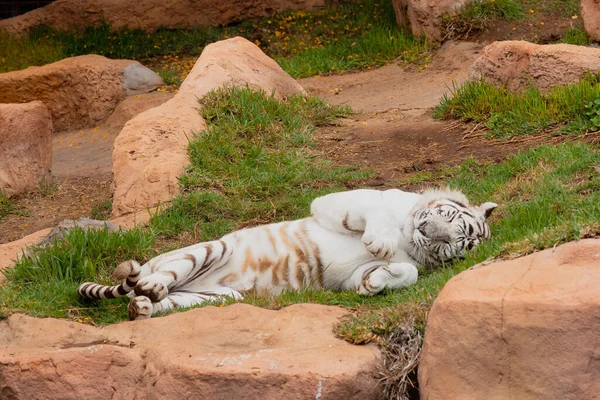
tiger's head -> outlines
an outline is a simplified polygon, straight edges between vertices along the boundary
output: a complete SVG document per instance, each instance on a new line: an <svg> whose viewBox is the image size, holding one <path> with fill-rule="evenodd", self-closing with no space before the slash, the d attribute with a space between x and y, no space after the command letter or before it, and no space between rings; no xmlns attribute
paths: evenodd
<svg viewBox="0 0 600 400"><path fill-rule="evenodd" d="M412 252L411 256L424 266L429 267L434 267L465 257L466 252L490 237L490 229L486 221L496 207L497 203L487 202L479 206L471 206L465 196L461 192L449 190L432 190L424 193L423 198L412 210L408 223L407 232L411 242Z"/></svg>

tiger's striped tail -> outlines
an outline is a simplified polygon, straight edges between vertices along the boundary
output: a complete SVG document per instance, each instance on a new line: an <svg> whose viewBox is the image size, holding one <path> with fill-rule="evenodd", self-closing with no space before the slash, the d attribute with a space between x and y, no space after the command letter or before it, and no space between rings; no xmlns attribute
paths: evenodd
<svg viewBox="0 0 600 400"><path fill-rule="evenodd" d="M115 279L125 280L119 285L111 286L107 286L91 282L86 282L80 285L77 290L81 296L90 299L112 299L125 296L132 291L141 277L141 267L139 263L133 260L130 260L119 264L112 274Z"/></svg>

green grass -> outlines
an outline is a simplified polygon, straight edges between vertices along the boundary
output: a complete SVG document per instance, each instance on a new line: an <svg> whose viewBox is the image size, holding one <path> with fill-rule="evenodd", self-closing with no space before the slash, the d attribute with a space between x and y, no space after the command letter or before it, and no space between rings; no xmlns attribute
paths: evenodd
<svg viewBox="0 0 600 400"><path fill-rule="evenodd" d="M186 195L175 199L171 208L152 219L151 228L171 238L186 231L201 240L214 239L234 229L256 224L304 217L313 198L327 192L342 189L350 182L365 178L367 174L352 168L332 168L327 162L320 159L311 145L315 126L330 124L337 116L346 116L350 112L349 108L328 106L317 99L293 95L284 103L262 93L240 88L223 88L202 99L203 116L209 124L206 130L193 139L188 147L191 163L180 180L182 190Z"/></svg>
<svg viewBox="0 0 600 400"><path fill-rule="evenodd" d="M132 258L142 262L155 254L155 246L162 252L174 247L182 237L194 237L196 241L216 239L236 228L307 216L311 199L326 193L342 190L368 177L369 173L352 168L336 168L319 158L312 139L316 127L333 123L336 117L349 115L350 111L347 107L329 106L317 99L297 96L281 101L263 93L244 88L222 88L203 98L203 116L209 124L206 130L191 138L189 149L191 164L181 178L182 195L176 198L170 208L154 216L147 229L116 233L74 230L68 234L65 240L35 252L32 256L23 258L11 269L7 270L8 283L0 288L0 312L23 311L36 316L62 317L104 324L127 319L126 300L111 302L92 302L79 299L76 290L78 284L88 280L110 283L110 272L122 261Z"/></svg>
<svg viewBox="0 0 600 400"><path fill-rule="evenodd" d="M13 201L2 191L0 191L0 221L1 221L7 216L15 211L15 206Z"/></svg>
<svg viewBox="0 0 600 400"><path fill-rule="evenodd" d="M246 89L223 89L212 94L206 102L205 116L211 123L206 131L189 144L192 164L182 179L182 189L187 193L177 198L171 208L153 218L149 230L114 234L73 231L66 240L24 259L8 272L9 284L0 290L1 309L23 309L38 315L62 316L54 304L65 310L83 305L73 293L77 284L89 278L108 282L108 273L120 261L131 258L143 261L152 254L152 237L162 239L176 237L183 232L199 232L199 240L213 239L238 227L299 217L307 214L310 199L327 192L344 189L344 185L365 177L363 174L332 168L314 156L308 144L311 127L304 119L325 122L342 110L333 109L323 114L323 106L314 100L294 99L287 105ZM298 302L314 302L370 310L407 303L427 305L450 277L480 261L501 255L520 255L579 238L586 230L595 229L600 219L600 177L593 167L600 164L600 158L595 147L579 143L568 143L553 147L545 146L520 152L501 164L482 166L471 160L453 170L447 185L463 190L474 203L494 201L501 205L491 218L492 238L469 255L466 261L435 270L422 270L418 283L406 289L389 291L379 296L362 297L350 292L340 293L318 290L285 293L278 297L250 296L244 301L262 306L281 306ZM339 334L360 343L387 330L354 322L339 329ZM90 307L98 324L125 318L123 310L101 314L95 307L104 307L111 302L99 302ZM15 298L34 299L25 293L43 294L45 301L52 295L54 300L43 305L29 306L20 301L13 303ZM51 286L60 288L59 294L49 294Z"/></svg>
<svg viewBox="0 0 600 400"><path fill-rule="evenodd" d="M534 12L549 15L558 15L564 17L570 17L580 14L580 0L546 0L542 1L536 0L520 0L521 6L525 13L529 13L529 10L533 10Z"/></svg>
<svg viewBox="0 0 600 400"><path fill-rule="evenodd" d="M62 32L45 27L39 27L33 30L28 37L19 38L0 32L0 73L22 69L32 65L42 65L67 57L93 53L112 58L141 59L166 58L176 65L176 56L198 56L206 45L232 36L243 36L257 44L270 56L280 63L285 70L295 77L378 66L400 57L407 62L416 60L429 49L425 40L417 40L400 31L396 25L394 12L391 0L362 0L354 2L331 3L316 12L289 11L227 27L202 27L190 30L171 30L163 29L150 33L138 29L114 30L106 24L98 27L90 27L75 33ZM171 84L177 84L181 79L181 72L174 66L162 68L162 77Z"/></svg>
<svg viewBox="0 0 600 400"><path fill-rule="evenodd" d="M356 185L369 174L357 170L337 168L322 160L312 141L315 126L328 124L350 112L347 108L328 106L315 99L293 96L285 101L245 88L222 88L202 99L204 117L208 123L206 130L191 138L189 148L191 163L180 180L182 192L168 209L155 215L146 229L115 233L73 230L61 241L21 259L15 267L6 271L8 282L0 288L0 314L21 311L40 317L58 317L99 324L119 322L126 318L127 299L94 302L81 300L76 293L77 284L89 280L111 283L110 273L119 262L131 258L143 262L159 252L176 247L183 237L194 237L196 241L215 239L237 228L306 216L311 200L319 195ZM556 146L544 146L519 152L498 165L481 165L472 160L445 172L448 186L464 191L474 204L492 200L500 205L491 218L492 237L460 262L434 270L421 268L418 283L407 288L387 291L374 297L362 297L355 293L309 289L272 296L249 293L242 302L270 308L305 302L342 306L355 311L335 328L336 335L353 343L377 342L382 348L386 362L384 389L387 395L402 399L414 384L419 351L428 310L436 296L450 278L475 264L494 257L516 257L600 232L600 175L594 167L600 165L600 155L596 146L579 143L566 143Z"/></svg>
<svg viewBox="0 0 600 400"><path fill-rule="evenodd" d="M591 40L583 27L573 27L568 30L560 42L563 43L569 44L586 46L590 44Z"/></svg>
<svg viewBox="0 0 600 400"><path fill-rule="evenodd" d="M55 194L59 189L59 184L57 180L52 176L45 176L40 179L37 189L37 192L41 195L45 197L51 196Z"/></svg>
<svg viewBox="0 0 600 400"><path fill-rule="evenodd" d="M90 215L92 219L101 220L106 220L111 217L112 207L112 200L106 200L108 201L101 202L93 205L91 210Z"/></svg>
<svg viewBox="0 0 600 400"><path fill-rule="evenodd" d="M4 271L9 283L0 287L0 311L22 311L37 317L47 317L68 318L81 321L100 321L107 323L122 321L127 312L127 301L123 299L112 302L91 302L80 298L76 292L78 285L85 281L111 282L111 272L117 264L124 260L135 259L142 261L149 259L154 253L152 248L154 240L152 233L140 230L112 233L105 230L92 230L87 232L76 227L68 233L63 240L41 249L34 250L31 255L20 259L14 267Z"/></svg>
<svg viewBox="0 0 600 400"><path fill-rule="evenodd" d="M107 283L109 271L120 261L131 258L143 261L153 254L152 239L169 240L185 232L195 234L198 240L214 239L237 228L305 216L314 197L355 184L367 176L365 172L336 168L321 160L312 145L311 137L316 125L331 123L337 115L347 115L348 109L327 106L315 99L291 97L286 103L249 89L229 88L212 92L204 101L204 115L209 124L206 130L190 141L191 164L181 179L182 195L176 198L172 207L153 217L148 230L109 234L104 231L85 233L75 229L65 240L21 260L14 269L8 270L9 284L0 291L2 300L15 284L34 288L38 283L51 284L56 281L67 281L73 289L81 281L96 278ZM580 237L581 232L600 221L600 177L593 167L600 164L600 158L594 146L573 143L522 151L498 165L480 166L474 160L447 172L447 185L463 190L474 203L494 201L501 205L492 217L493 238L481 246L463 262L436 270L422 270L418 284L404 290L390 291L380 296L362 297L352 293L335 293L317 290L306 290L300 293L287 293L275 298L251 296L245 300L261 305L283 305L305 301L354 307L379 308L410 302L426 302L451 276L475 263L491 257L513 253L522 254ZM14 309L4 300L2 308Z"/></svg>
<svg viewBox="0 0 600 400"><path fill-rule="evenodd" d="M434 117L440 119L448 119L452 118L485 123L491 137L505 139L515 136L540 133L544 131L555 130L560 133L579 134L589 130L597 130L591 117L587 113L586 105L600 98L600 74L595 75L589 74L577 84L553 87L548 93L532 88L517 92L512 92L502 87L497 87L483 81L471 81L453 89L451 96L444 96L434 111Z"/></svg>
<svg viewBox="0 0 600 400"><path fill-rule="evenodd" d="M501 20L510 21L522 19L532 19L538 14L562 18L577 19L580 14L580 2L576 0L552 0L548 1L528 0L477 0L462 6L456 13L446 13L442 15L441 22L444 40L449 39L467 39L473 34L483 31L490 24ZM561 42L580 45L589 43L589 39L581 27L574 27L567 31Z"/></svg>
<svg viewBox="0 0 600 400"><path fill-rule="evenodd" d="M484 30L490 22L498 20L512 20L522 18L524 15L521 5L517 0L476 0L461 7L459 12L451 15L447 13L442 15L443 36L445 39L466 38L471 34Z"/></svg>

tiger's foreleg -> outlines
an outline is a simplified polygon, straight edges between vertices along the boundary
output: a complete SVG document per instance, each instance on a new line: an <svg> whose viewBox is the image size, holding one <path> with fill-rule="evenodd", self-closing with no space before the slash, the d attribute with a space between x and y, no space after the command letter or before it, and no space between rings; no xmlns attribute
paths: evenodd
<svg viewBox="0 0 600 400"><path fill-rule="evenodd" d="M240 293L230 288L224 287L218 287L210 290L190 291L177 291L169 293L168 296L157 302L152 302L147 296L137 296L131 299L128 310L130 319L135 320L146 319L157 313L166 311L170 309L189 307L201 304L207 301L223 300L224 296L232 297L236 300L240 300L244 297Z"/></svg>
<svg viewBox="0 0 600 400"><path fill-rule="evenodd" d="M348 192L334 193L315 199L311 204L311 213L320 225L329 230L346 234L362 234L361 240L366 249L376 257L390 260L395 254L401 239L401 232L400 227L392 210L388 208L382 197L382 192L362 189Z"/></svg>
<svg viewBox="0 0 600 400"><path fill-rule="evenodd" d="M373 295L380 292L385 288L399 288L408 286L416 283L418 276L418 271L415 265L405 262L400 263L391 263L387 265L376 267L371 267L363 272L359 283L356 289L359 294L364 295Z"/></svg>
<svg viewBox="0 0 600 400"><path fill-rule="evenodd" d="M163 300L171 290L197 280L214 268L226 263L233 251L233 242L222 240L199 244L160 256L149 262L151 274L139 280L134 289L136 295L146 297L153 303Z"/></svg>

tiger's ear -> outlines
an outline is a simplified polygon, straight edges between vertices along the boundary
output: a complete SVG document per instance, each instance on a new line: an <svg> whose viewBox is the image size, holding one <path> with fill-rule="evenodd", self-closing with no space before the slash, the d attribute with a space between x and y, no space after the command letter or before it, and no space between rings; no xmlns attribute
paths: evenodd
<svg viewBox="0 0 600 400"><path fill-rule="evenodd" d="M484 217L487 219L492 213L494 209L498 207L498 204L491 202L486 202L479 206L480 210L484 213Z"/></svg>

